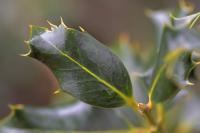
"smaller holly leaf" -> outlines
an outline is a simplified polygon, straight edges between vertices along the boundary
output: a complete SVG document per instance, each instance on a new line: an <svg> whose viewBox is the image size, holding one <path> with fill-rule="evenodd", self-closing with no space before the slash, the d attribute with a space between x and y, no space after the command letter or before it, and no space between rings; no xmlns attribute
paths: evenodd
<svg viewBox="0 0 200 133"><path fill-rule="evenodd" d="M195 68L195 66L199 64L198 61L194 61L193 57L192 57L194 50L199 49L200 49L199 39L199 35L192 29L188 29L193 26L199 17L199 13L195 14L179 18L175 17L172 17L172 15L168 17L167 21L163 22L158 21L163 28L160 40L157 56L155 68L153 74L153 76L149 94L150 96L150 100L156 102L156 103L165 101L172 98L173 97L183 88L185 88L192 84L188 81L191 75L191 71ZM168 56L170 55L174 58L172 62L170 61L168 62L164 61L167 55ZM184 49L183 52L177 52L181 49ZM180 16L177 13L176 16ZM166 14L163 15L166 16Z"/></svg>
<svg viewBox="0 0 200 133"><path fill-rule="evenodd" d="M180 90L189 86L193 84L189 81L190 74L191 72L195 67L195 66L199 64L199 62L194 62L196 61L192 60L192 52L187 50L188 49L181 48L183 49L177 49L167 54L164 60L165 60L163 64L158 71L156 76L152 84L151 90L150 93L150 99L155 102L157 103L159 102L163 102L175 96Z"/></svg>
<svg viewBox="0 0 200 133"><path fill-rule="evenodd" d="M57 27L58 26L51 26L52 30L50 31L45 28L35 26L31 26L31 37L28 43L30 46L31 50L28 55L39 60L48 66L49 66L57 78L60 84L61 89L79 99L83 101L92 105L109 108L121 106L125 104L131 98L132 100L132 87L130 79L128 73L126 69L120 60L107 48L93 37L84 31L79 31L71 28L67 28L63 23Z"/></svg>

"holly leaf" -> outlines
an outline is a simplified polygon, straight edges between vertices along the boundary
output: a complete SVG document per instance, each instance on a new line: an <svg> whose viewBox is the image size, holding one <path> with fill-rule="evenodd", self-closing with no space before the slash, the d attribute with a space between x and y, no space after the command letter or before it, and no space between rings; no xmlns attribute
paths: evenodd
<svg viewBox="0 0 200 133"><path fill-rule="evenodd" d="M31 37L28 43L30 45L31 51L26 55L28 55L39 60L48 66L53 72L57 78L60 84L61 89L66 92L83 101L89 104L96 106L104 107L108 108L121 106L125 104L129 98L132 98L132 87L130 79L128 73L126 69L120 60L107 48L93 37L84 31L79 31L71 28L67 28L63 23L58 26L51 26L52 30L47 30L46 28L34 26L31 26Z"/></svg>
<svg viewBox="0 0 200 133"><path fill-rule="evenodd" d="M171 18L169 14L167 21L163 26L163 29L161 35L157 56L156 63L153 74L153 78L150 89L149 95L151 100L157 103L159 102L163 102L174 97L182 88L186 88L193 84L189 80L192 71L199 62L198 60L195 61L193 57L195 49L200 49L199 39L199 35L192 29L190 29L195 23L199 17L199 13L198 13L187 16L178 18L171 15ZM166 61L165 58L172 58ZM162 22L160 25L164 24Z"/></svg>

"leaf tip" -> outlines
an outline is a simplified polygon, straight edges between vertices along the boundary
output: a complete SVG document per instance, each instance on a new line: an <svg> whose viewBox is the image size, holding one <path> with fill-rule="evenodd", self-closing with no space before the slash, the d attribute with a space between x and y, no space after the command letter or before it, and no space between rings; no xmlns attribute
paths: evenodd
<svg viewBox="0 0 200 133"><path fill-rule="evenodd" d="M25 57L30 55L31 54L31 50L28 51L28 52L24 54L21 54L19 55Z"/></svg>
<svg viewBox="0 0 200 133"><path fill-rule="evenodd" d="M186 85L193 86L195 84L193 83L188 80L186 81Z"/></svg>
<svg viewBox="0 0 200 133"><path fill-rule="evenodd" d="M62 91L59 89L55 91L54 92L55 95L60 93Z"/></svg>
<svg viewBox="0 0 200 133"><path fill-rule="evenodd" d="M85 32L85 28L84 30L80 25L79 28L81 31L81 32Z"/></svg>
<svg viewBox="0 0 200 133"><path fill-rule="evenodd" d="M31 53L31 49L29 45L30 41L26 41L25 39L24 43L28 45L29 49L30 50L26 53L22 54L19 55L22 56L29 56Z"/></svg>
<svg viewBox="0 0 200 133"><path fill-rule="evenodd" d="M53 24L49 21L47 19L47 23L50 25L51 29L52 30L57 28L57 26Z"/></svg>
<svg viewBox="0 0 200 133"><path fill-rule="evenodd" d="M66 29L67 27L64 22L62 17L60 16L61 25L65 27Z"/></svg>

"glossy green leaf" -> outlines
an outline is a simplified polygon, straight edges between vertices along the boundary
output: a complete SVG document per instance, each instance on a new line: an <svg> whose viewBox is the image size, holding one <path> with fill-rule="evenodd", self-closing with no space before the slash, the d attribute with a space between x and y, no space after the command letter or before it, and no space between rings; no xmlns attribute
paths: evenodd
<svg viewBox="0 0 200 133"><path fill-rule="evenodd" d="M63 24L62 24L57 27L53 26L51 31L45 29L45 28L33 26L31 28L31 38L28 43L30 44L31 50L30 56L35 58L39 60L48 66L53 71L59 82L62 89L70 94L83 101L92 105L109 108L112 107L116 107L120 106L124 104L128 98L132 97L132 87L130 79L127 70L118 58L111 51L85 31L78 31L74 29L68 28Z"/></svg>

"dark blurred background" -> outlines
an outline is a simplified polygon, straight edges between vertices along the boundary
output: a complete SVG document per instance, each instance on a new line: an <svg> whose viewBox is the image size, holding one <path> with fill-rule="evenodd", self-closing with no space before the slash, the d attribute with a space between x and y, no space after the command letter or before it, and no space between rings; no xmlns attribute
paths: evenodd
<svg viewBox="0 0 200 133"><path fill-rule="evenodd" d="M0 0L0 79L0 116L6 115L8 112L7 104L19 103L39 105L43 105L47 104L51 101L53 90L57 89L58 87L57 83L51 72L43 65L37 61L24 57L18 55L28 51L28 47L24 44L24 40L28 40L29 31L28 27L31 23L33 25L48 26L46 19L55 24L60 24L60 17L61 15L67 26L75 28L81 26L100 41L107 45L109 45L116 41L121 33L128 33L132 41L136 41L140 43L141 47L150 46L155 43L153 26L149 19L145 15L144 11L147 9L155 10L172 8L176 6L179 0L31 0ZM200 0L190 0L195 6L197 11L200 7Z"/></svg>

